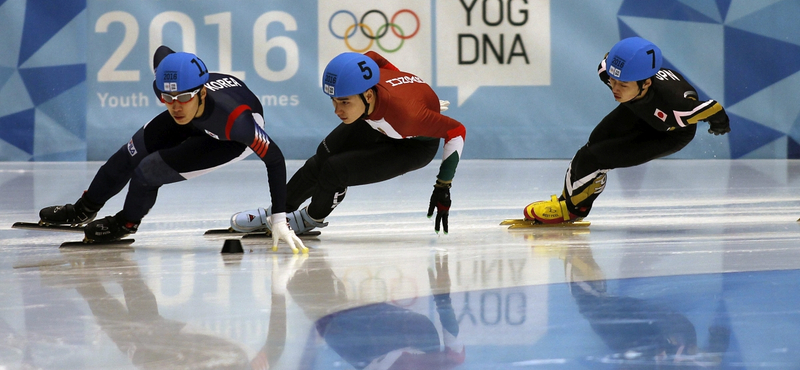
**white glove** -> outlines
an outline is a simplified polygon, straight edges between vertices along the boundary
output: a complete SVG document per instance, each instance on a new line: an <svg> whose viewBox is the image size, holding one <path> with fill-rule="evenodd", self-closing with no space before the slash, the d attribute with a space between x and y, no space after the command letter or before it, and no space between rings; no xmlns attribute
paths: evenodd
<svg viewBox="0 0 800 370"><path fill-rule="evenodd" d="M449 108L450 102L446 100L439 100L440 106L440 112L443 112L448 110Z"/></svg>
<svg viewBox="0 0 800 370"><path fill-rule="evenodd" d="M286 220L285 213L281 212L270 216L271 229L273 242L273 251L277 251L279 240L284 240L292 249L293 253L298 253L298 245L303 254L308 253L308 249L289 226Z"/></svg>

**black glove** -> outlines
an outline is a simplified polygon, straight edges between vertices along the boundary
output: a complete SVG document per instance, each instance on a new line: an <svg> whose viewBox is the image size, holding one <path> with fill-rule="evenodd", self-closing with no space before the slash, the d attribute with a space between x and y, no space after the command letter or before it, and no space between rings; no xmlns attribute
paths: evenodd
<svg viewBox="0 0 800 370"><path fill-rule="evenodd" d="M708 131L710 134L719 135L723 135L731 131L728 117L727 116L723 118L725 119L721 119L709 121L710 127Z"/></svg>
<svg viewBox="0 0 800 370"><path fill-rule="evenodd" d="M450 183L443 183L437 180L437 182L434 186L434 190L431 196L427 216L429 219L433 214L434 207L437 210L435 224L435 230L438 234L440 230L440 225L442 226L445 234L448 234L448 223L449 209L451 205L450 192Z"/></svg>

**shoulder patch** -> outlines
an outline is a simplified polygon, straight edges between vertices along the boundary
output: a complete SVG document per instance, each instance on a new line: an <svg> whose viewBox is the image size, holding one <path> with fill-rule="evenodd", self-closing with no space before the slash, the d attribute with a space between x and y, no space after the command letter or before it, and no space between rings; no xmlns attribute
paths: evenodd
<svg viewBox="0 0 800 370"><path fill-rule="evenodd" d="M127 149L129 153L132 157L136 155L137 153L137 151L134 144L132 138L127 145Z"/></svg>
<svg viewBox="0 0 800 370"><path fill-rule="evenodd" d="M217 140L220 140L218 135L217 135L210 131L206 129L207 130L204 130L206 134L213 138Z"/></svg>

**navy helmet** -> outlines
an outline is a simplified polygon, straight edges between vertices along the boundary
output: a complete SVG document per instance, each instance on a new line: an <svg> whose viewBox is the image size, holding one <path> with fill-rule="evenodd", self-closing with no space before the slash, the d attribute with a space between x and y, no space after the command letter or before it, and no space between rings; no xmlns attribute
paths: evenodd
<svg viewBox="0 0 800 370"><path fill-rule="evenodd" d="M606 69L609 76L619 81L627 82L630 81L640 81L653 76L658 72L662 65L662 54L660 49L656 45L649 41L639 37L631 37L622 40L615 44L610 51L606 59Z"/></svg>
<svg viewBox="0 0 800 370"><path fill-rule="evenodd" d="M201 59L194 54L183 52L176 52L167 55L163 58L155 69L156 81L156 88L163 92L182 92L194 90L200 87L209 80L209 75L207 67Z"/></svg>
<svg viewBox="0 0 800 370"><path fill-rule="evenodd" d="M378 65L375 61L363 54L352 52L345 52L337 56L330 61L323 72L322 81L322 88L325 93L333 98L343 97L361 94L377 84L380 78L380 73Z"/></svg>

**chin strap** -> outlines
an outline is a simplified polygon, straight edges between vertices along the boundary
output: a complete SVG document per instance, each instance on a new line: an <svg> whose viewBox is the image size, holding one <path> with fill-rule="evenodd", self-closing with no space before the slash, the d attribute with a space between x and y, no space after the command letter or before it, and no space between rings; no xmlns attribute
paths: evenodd
<svg viewBox="0 0 800 370"><path fill-rule="evenodd" d="M365 106L365 110L361 117L359 118L363 119L366 119L369 113L369 109L370 105L367 101L364 95L364 93L360 93L359 96L364 104ZM375 91L372 92L375 94Z"/></svg>

